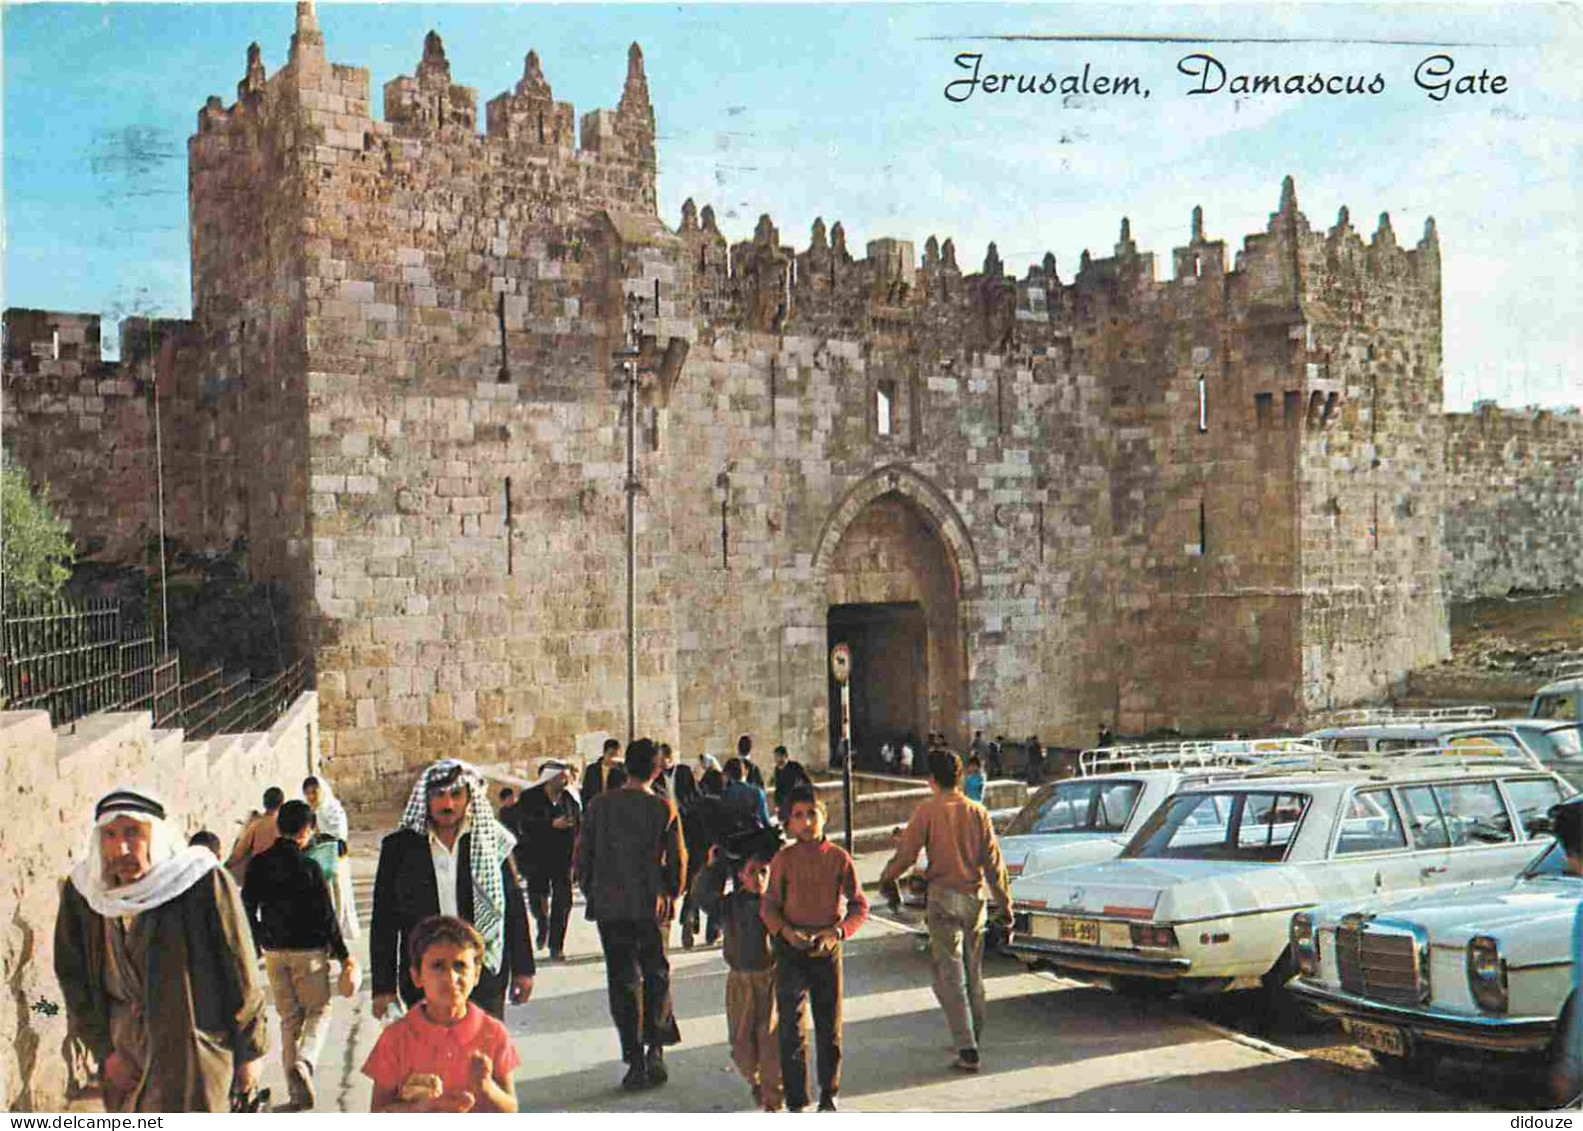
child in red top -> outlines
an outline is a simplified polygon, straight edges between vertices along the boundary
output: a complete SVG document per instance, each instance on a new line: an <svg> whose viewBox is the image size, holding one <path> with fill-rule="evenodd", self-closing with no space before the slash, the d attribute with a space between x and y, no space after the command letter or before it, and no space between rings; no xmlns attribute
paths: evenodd
<svg viewBox="0 0 1583 1131"><path fill-rule="evenodd" d="M517 1112L513 1073L521 1060L503 1024L467 1000L479 978L485 945L477 930L459 918L436 915L419 924L412 936L412 980L425 994L409 1013L382 1033L362 1070L373 1082L372 1112Z"/></svg>

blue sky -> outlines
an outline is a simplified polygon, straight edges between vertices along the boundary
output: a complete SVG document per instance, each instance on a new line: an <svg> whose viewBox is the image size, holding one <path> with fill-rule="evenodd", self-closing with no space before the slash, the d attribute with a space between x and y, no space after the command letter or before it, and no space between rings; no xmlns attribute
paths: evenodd
<svg viewBox="0 0 1583 1131"><path fill-rule="evenodd" d="M330 59L370 69L373 89L415 68L426 30L442 33L455 80L479 90L481 104L517 81L527 49L537 49L556 96L584 111L617 103L628 42L642 43L660 132L660 214L674 226L685 197L716 206L728 238L746 238L760 213L769 212L786 242L805 247L814 216L843 221L853 250L880 236L954 238L964 270L977 270L990 239L1016 274L1051 250L1069 280L1084 249L1108 255L1126 214L1136 241L1167 269L1170 249L1186 240L1192 206L1203 205L1207 234L1233 244L1265 225L1285 173L1295 175L1300 205L1314 227L1329 227L1343 204L1366 236L1386 210L1401 243L1415 243L1429 214L1438 223L1445 269L1445 373L1449 408L1489 396L1507 404L1583 404L1581 185L1583 181L1583 30L1577 8L1557 5L975 5L319 5ZM249 41L258 40L271 73L283 63L294 21L291 4L3 6L5 304L123 313L189 314L185 144L207 95L233 100ZM982 52L985 72L1136 75L1150 97L975 94L960 104L943 97L960 52ZM1383 77L1380 95L1194 95L1179 60L1212 53L1228 73ZM1440 52L1454 59L1454 75L1506 75L1507 91L1431 99L1412 77L1420 61ZM978 38L998 36L1130 36L1126 42Z"/></svg>

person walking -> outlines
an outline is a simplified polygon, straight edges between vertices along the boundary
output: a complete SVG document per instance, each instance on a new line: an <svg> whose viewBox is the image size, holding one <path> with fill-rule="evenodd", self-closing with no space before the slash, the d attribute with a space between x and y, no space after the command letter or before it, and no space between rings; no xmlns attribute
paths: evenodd
<svg viewBox="0 0 1583 1131"><path fill-rule="evenodd" d="M986 784L986 779L981 761L977 754L969 757L963 782L963 793L972 801L983 804Z"/></svg>
<svg viewBox="0 0 1583 1131"><path fill-rule="evenodd" d="M225 862L225 866L239 889L244 884L246 869L251 859L269 848L277 837L276 815L285 798L284 792L280 787L272 786L265 790L262 798L263 812L251 814Z"/></svg>
<svg viewBox="0 0 1583 1131"><path fill-rule="evenodd" d="M664 1084L668 1078L663 1049L681 1040L672 1009L669 964L664 945L688 868L680 819L671 800L655 796L651 788L660 771L659 754L652 740L641 738L628 745L625 757L626 779L620 789L603 791L587 805L577 852L577 878L587 901L586 917L596 923L605 960L610 1013L618 1034L622 1058L629 1068L621 1084L630 1091Z"/></svg>
<svg viewBox="0 0 1583 1131"><path fill-rule="evenodd" d="M242 897L255 940L264 952L266 969L281 1023L282 1055L292 1105L299 1110L312 1109L316 1103L315 1073L327 1034L332 1000L330 959L340 963L339 990L347 998L355 992L355 961L347 950L325 878L304 853L315 832L314 814L305 801L286 801L276 814L280 837L250 864Z"/></svg>
<svg viewBox="0 0 1583 1131"><path fill-rule="evenodd" d="M302 786L304 799L313 811L317 830L320 835L333 838L339 842L331 892L343 938L348 943L357 940L362 933L357 915L349 855L350 824L344 805L334 794L327 779L319 776L308 776Z"/></svg>
<svg viewBox="0 0 1583 1131"><path fill-rule="evenodd" d="M489 803L483 776L468 763L448 758L430 765L417 777L399 828L381 841L374 888L370 951L374 1016L381 1020L398 999L411 1007L424 993L411 977L407 959L412 933L423 920L437 914L457 916L475 926L486 943L482 969L471 999L497 1019L503 1017L508 986L513 1003L527 1002L533 990L535 969L521 887L511 855L515 838L498 822Z"/></svg>
<svg viewBox="0 0 1583 1131"><path fill-rule="evenodd" d="M701 909L697 899L699 876L707 862L711 848L719 844L724 834L725 817L721 797L725 782L719 766L712 766L701 775L697 793L682 819L684 839L688 860L688 874L681 912L681 939L684 949L691 949L700 930ZM719 936L718 917L713 913L702 914L705 945L713 945Z"/></svg>
<svg viewBox="0 0 1583 1131"><path fill-rule="evenodd" d="M248 1096L257 1089L268 1040L264 994L256 979L254 945L238 889L208 847L182 845L161 801L147 790L123 786L98 800L83 858L64 883L54 934L54 967L66 1007L68 1031L99 1062L107 1112L227 1112L234 1092Z"/></svg>
<svg viewBox="0 0 1583 1131"><path fill-rule="evenodd" d="M625 776L622 767L622 747L620 742L612 737L603 741L600 759L586 766L580 784L580 803L586 808L599 793L608 788L617 788L620 783L611 781L612 777Z"/></svg>
<svg viewBox="0 0 1583 1131"><path fill-rule="evenodd" d="M747 781L748 766L739 758L727 759L724 776L725 782L721 797L722 805L722 835L729 835L755 828L767 828L771 823L768 801L763 789Z"/></svg>
<svg viewBox="0 0 1583 1131"><path fill-rule="evenodd" d="M982 970L985 905L980 888L986 884L1000 919L1011 922L1011 904L1007 875L987 809L965 796L960 788L961 762L953 751L937 751L930 756L931 798L919 805L902 834L897 850L882 872L881 885L897 882L913 866L921 851L927 851L927 920L935 994L946 1016L958 1054L954 1066L968 1072L980 1071L979 1038L984 1026L985 1000Z"/></svg>
<svg viewBox="0 0 1583 1131"><path fill-rule="evenodd" d="M669 744L660 744L658 748L661 767L661 771L655 782L654 795L667 798L673 802L684 819L688 809L697 793L697 783L691 768L685 764L677 761Z"/></svg>
<svg viewBox="0 0 1583 1131"><path fill-rule="evenodd" d="M801 1111L809 1102L806 1022L811 1008L815 1036L821 1112L837 1110L842 1048L842 945L867 919L869 904L857 879L854 861L844 850L823 838L825 808L810 788L792 793L787 829L796 841L774 857L767 886L761 897L761 918L775 941L776 1000L779 1017L779 1056L786 1103L789 1111Z"/></svg>
<svg viewBox="0 0 1583 1131"><path fill-rule="evenodd" d="M722 922L724 934L723 956L728 967L724 999L732 1060L749 1085L755 1105L770 1113L779 1110L783 1101L778 1042L774 958L769 934L760 913L761 898L767 884L771 862L780 847L780 833L767 829L731 845L728 850L715 845L710 851L710 863L700 876L699 905ZM734 889L728 896L724 891L728 877L734 881Z"/></svg>
<svg viewBox="0 0 1583 1131"><path fill-rule="evenodd" d="M744 779L747 783L761 790L764 788L764 778L758 766L753 763L751 756L753 745L753 739L749 734L744 734L739 737L737 745L737 756L743 762Z"/></svg>
<svg viewBox="0 0 1583 1131"><path fill-rule="evenodd" d="M527 884L528 902L536 927L535 949L548 949L551 960L562 960L572 901L572 857L583 810L570 787L571 767L562 761L552 760L542 763L537 784L523 791L511 812L515 830L520 837L515 850L517 865Z"/></svg>

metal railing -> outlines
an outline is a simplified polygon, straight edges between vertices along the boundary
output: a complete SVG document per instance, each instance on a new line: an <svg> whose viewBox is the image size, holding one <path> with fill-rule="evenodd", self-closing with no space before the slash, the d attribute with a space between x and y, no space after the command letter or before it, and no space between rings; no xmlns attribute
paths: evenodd
<svg viewBox="0 0 1583 1131"><path fill-rule="evenodd" d="M1277 738L1189 740L1122 745L1084 750L1079 755L1079 773L1084 776L1104 773L1131 772L1148 769L1222 769L1261 764L1271 759L1293 755L1314 755L1322 752L1318 746L1298 738Z"/></svg>
<svg viewBox="0 0 1583 1131"><path fill-rule="evenodd" d="M1437 708L1354 708L1332 713L1333 726L1377 725L1429 723L1474 722L1496 718L1498 711L1488 704Z"/></svg>
<svg viewBox="0 0 1583 1131"><path fill-rule="evenodd" d="M259 680L246 673L229 675L217 666L184 683L178 655L159 651L153 635L127 636L118 605L105 601L79 603L53 601L5 608L0 617L0 707L9 710L46 710L57 727L98 712L148 710L157 729L182 728L190 740L268 728L308 685L308 665L301 659Z"/></svg>

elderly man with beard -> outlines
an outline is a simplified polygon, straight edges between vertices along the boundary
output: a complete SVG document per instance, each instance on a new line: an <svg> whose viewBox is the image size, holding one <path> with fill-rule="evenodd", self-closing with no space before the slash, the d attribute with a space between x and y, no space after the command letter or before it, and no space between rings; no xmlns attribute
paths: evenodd
<svg viewBox="0 0 1583 1131"><path fill-rule="evenodd" d="M548 947L551 960L562 959L572 900L571 882L574 847L582 809L569 787L572 770L566 763L553 760L543 763L537 784L523 792L511 811L513 823L521 838L516 848L516 860L527 881L529 905L536 925L536 948Z"/></svg>
<svg viewBox="0 0 1583 1131"><path fill-rule="evenodd" d="M532 992L535 970L524 901L511 855L516 838L499 823L489 804L482 774L465 762L447 759L428 766L415 784L399 829L382 840L374 888L370 954L374 1017L382 1019L398 997L409 1007L424 996L409 974L408 940L421 921L435 915L451 915L473 924L484 940L483 971L470 998L488 1013L502 1019L509 984L513 1004L527 1001Z"/></svg>
<svg viewBox="0 0 1583 1131"><path fill-rule="evenodd" d="M255 949L237 888L211 851L202 847L183 847L158 798L142 789L121 788L99 800L84 859L65 882L55 930L54 965L65 1000L70 1028L102 1066L106 1110L120 1112L228 1111L232 1092L253 1093L268 1044L264 995L255 977Z"/></svg>

